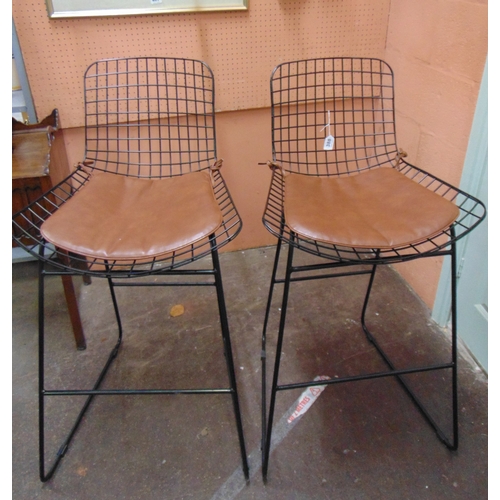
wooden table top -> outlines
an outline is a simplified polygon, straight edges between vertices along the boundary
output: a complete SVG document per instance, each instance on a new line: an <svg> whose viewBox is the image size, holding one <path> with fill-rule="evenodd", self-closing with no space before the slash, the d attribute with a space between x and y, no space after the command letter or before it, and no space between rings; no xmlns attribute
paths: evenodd
<svg viewBox="0 0 500 500"><path fill-rule="evenodd" d="M48 175L49 171L52 127L44 127L39 129L32 129L24 131L13 131L12 136L12 179L23 178L38 177Z"/></svg>

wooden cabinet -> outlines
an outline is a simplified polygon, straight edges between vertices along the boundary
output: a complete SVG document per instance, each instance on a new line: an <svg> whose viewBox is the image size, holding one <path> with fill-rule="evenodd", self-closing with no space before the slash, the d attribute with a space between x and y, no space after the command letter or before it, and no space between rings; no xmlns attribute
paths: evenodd
<svg viewBox="0 0 500 500"><path fill-rule="evenodd" d="M14 214L34 201L67 175L69 171L62 137L56 137L59 128L57 110L55 110L40 123L32 125L25 125L13 119L12 130L12 210ZM75 293L71 276L61 276L76 343L78 349L85 349L86 345ZM29 245L33 243L28 236L23 236L22 242ZM32 217L37 217L35 209ZM38 209L43 210L43 206Z"/></svg>

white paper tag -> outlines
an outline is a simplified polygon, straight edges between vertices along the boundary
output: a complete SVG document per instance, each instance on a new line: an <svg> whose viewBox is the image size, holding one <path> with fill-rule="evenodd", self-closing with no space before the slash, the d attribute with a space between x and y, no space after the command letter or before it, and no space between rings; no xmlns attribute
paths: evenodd
<svg viewBox="0 0 500 500"><path fill-rule="evenodd" d="M326 150L333 150L334 144L334 138L332 135L328 135L325 139L323 149Z"/></svg>

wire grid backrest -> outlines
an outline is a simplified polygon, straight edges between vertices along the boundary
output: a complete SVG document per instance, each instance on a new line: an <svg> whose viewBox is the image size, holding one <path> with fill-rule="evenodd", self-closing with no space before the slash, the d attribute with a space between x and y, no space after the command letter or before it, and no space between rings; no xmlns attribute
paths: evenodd
<svg viewBox="0 0 500 500"><path fill-rule="evenodd" d="M284 63L276 67L271 77L273 159L288 171L318 175L330 175L354 173L384 164L393 164L397 153L395 131L393 74L391 68L381 60L358 58L323 58ZM333 150L324 150L325 139L330 133L335 139Z"/></svg>
<svg viewBox="0 0 500 500"><path fill-rule="evenodd" d="M156 178L182 174L208 168L216 157L214 103L214 80L210 68L201 61L171 58L128 58L97 61L86 70L84 81L86 128L86 161L93 161L95 168L116 173L141 177Z"/></svg>

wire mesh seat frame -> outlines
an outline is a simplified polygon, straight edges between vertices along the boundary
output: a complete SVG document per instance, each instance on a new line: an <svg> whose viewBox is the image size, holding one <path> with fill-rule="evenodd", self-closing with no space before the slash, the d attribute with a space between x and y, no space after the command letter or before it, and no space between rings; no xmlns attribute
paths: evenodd
<svg viewBox="0 0 500 500"><path fill-rule="evenodd" d="M267 480L276 396L280 391L393 376L397 379L424 417L449 449L456 450L458 445L457 360L457 337L456 242L470 232L484 219L486 212L484 203L405 160L406 153L398 148L396 140L393 72L389 65L380 59L341 57L293 61L278 65L271 74L272 161L267 162L273 173L263 217L263 225L278 238L262 335L262 475ZM287 223L285 215L285 176L290 174L338 179L361 174L377 168L393 168L409 179L455 204L460 212L455 222L438 233L409 244L380 248L359 248L309 238L297 233ZM382 372L363 374L326 380L279 384L279 374L290 286L292 282L365 274L370 277L361 313L361 325L368 341L382 357L388 369ZM440 364L406 368L396 366L366 325L366 315L377 266L437 256L449 256L451 268L451 360ZM434 370L451 370L452 438L448 438L405 379L403 375ZM283 284L278 332L268 411L267 406L266 345L267 329L275 287ZM318 258L320 262L308 265L294 265L294 250L300 250ZM284 276L278 277L280 256L284 243L288 248ZM331 149L323 149L326 134L334 136L335 146Z"/></svg>
<svg viewBox="0 0 500 500"><path fill-rule="evenodd" d="M87 69L84 77L85 117L85 158L68 177L42 196L13 216L13 238L35 257L42 259L63 272L101 277L121 277L144 276L181 267L211 254L211 243L206 239L154 258L121 261L117 260L92 259L56 248L45 241L39 230L44 221L87 185L94 171L114 172L119 175L152 179L177 176L196 171L212 170L214 193L223 215L223 224L214 232L216 248L220 248L236 237L241 229L241 220L219 169L222 160L216 158L214 83L210 68L202 62L184 59L164 58L127 58L97 61Z"/></svg>
<svg viewBox="0 0 500 500"><path fill-rule="evenodd" d="M215 93L213 73L202 61L176 58L143 57L100 60L90 65L84 75L85 121L85 158L68 177L21 211L13 216L13 239L39 260L39 464L41 482L48 481L53 475L95 395L159 394L229 394L232 399L244 475L248 479L249 473L222 280L218 249L236 237L241 229L242 223L220 171L222 162L216 155L215 114L214 99ZM222 223L212 234L162 255L122 259L92 258L62 249L47 242L40 231L41 225L91 182L93 173L101 171L131 178L161 179L187 175L201 171L210 172L214 196L220 210ZM100 389L101 385L120 348L124 334L114 288L125 286L194 286L215 287L221 327L223 350L228 374L229 388L164 389ZM53 275L81 275L105 278L108 282L118 329L117 341L92 389L45 389L44 278ZM48 468L45 463L45 398L51 396L76 396L85 396L85 401L74 425ZM211 258L211 267L204 264L198 268L180 269L205 257ZM174 277L161 282L133 279L152 276Z"/></svg>

